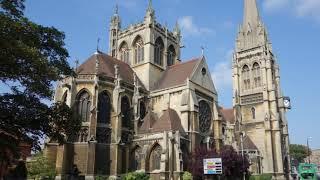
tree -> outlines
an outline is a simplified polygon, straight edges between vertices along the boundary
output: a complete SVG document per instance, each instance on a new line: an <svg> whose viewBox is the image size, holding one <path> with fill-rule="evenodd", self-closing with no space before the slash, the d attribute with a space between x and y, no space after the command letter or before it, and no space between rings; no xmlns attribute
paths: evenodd
<svg viewBox="0 0 320 180"><path fill-rule="evenodd" d="M222 178L227 179L233 179L240 178L242 177L244 172L249 175L248 170L250 165L247 157L245 156L244 158L238 153L234 150L232 146L223 146L219 152L213 149L209 149L208 151L206 147L200 147L196 149L195 150L191 155L188 165L188 171L192 173L194 179L204 179L203 171L203 159L210 158L218 158L216 157L222 158L223 170Z"/></svg>
<svg viewBox="0 0 320 180"><path fill-rule="evenodd" d="M10 90L0 94L0 130L14 137L15 144L22 142L29 142L32 146L33 150L40 150L40 145L39 141L46 136L52 137L58 142L63 143L65 139L65 135L71 134L79 130L81 122L74 116L68 106L62 103L55 104L51 106L43 102L50 100L53 94L52 82L59 80L64 76L73 76L74 72L69 66L67 61L68 53L64 46L64 41L65 35L54 27L45 27L32 22L24 16L24 0L0 0L0 81L1 87L8 86ZM0 153L4 152L1 148L8 148L5 144L11 144L3 139L0 143ZM13 152L16 149L11 148ZM5 159L0 159L1 162Z"/></svg>
<svg viewBox="0 0 320 180"><path fill-rule="evenodd" d="M51 179L54 179L55 175L55 165L50 162L43 154L44 153L37 153L27 165L28 171L28 178L39 179L42 177L47 177Z"/></svg>
<svg viewBox="0 0 320 180"><path fill-rule="evenodd" d="M310 156L310 148L309 150L309 154L308 151L308 147L304 146L305 145L294 144L290 144L290 155L292 159L293 157L294 161L294 165L296 166L300 163L306 162L303 160L308 157L308 153Z"/></svg>

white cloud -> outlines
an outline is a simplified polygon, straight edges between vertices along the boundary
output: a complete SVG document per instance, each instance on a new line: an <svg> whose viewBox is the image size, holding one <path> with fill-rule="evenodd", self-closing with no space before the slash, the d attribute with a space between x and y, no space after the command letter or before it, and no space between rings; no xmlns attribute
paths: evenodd
<svg viewBox="0 0 320 180"><path fill-rule="evenodd" d="M194 23L193 17L191 16L183 16L185 17L181 17L178 21L183 33L183 35L195 35L208 34L213 33L215 32L211 29L206 27L200 27Z"/></svg>
<svg viewBox="0 0 320 180"><path fill-rule="evenodd" d="M263 6L266 10L271 11L277 10L285 7L289 4L289 0L264 0L263 5Z"/></svg>
<svg viewBox="0 0 320 180"><path fill-rule="evenodd" d="M223 60L214 65L212 76L214 83L216 87L220 92L227 88L232 88L232 68L231 66L232 62L232 58L233 50L228 50L230 51L227 51L225 56Z"/></svg>
<svg viewBox="0 0 320 180"><path fill-rule="evenodd" d="M263 3L263 8L268 12L272 12L286 10L284 9L291 11L295 16L300 17L305 17L314 19L320 22L320 0L264 0Z"/></svg>

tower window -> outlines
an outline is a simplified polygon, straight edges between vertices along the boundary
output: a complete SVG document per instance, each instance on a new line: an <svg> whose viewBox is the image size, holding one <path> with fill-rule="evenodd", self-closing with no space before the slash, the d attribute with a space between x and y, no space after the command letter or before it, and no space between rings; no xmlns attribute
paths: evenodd
<svg viewBox="0 0 320 180"><path fill-rule="evenodd" d="M253 71L254 87L256 88L261 86L261 72L260 67L258 63L254 63L253 67Z"/></svg>
<svg viewBox="0 0 320 180"><path fill-rule="evenodd" d="M128 64L129 64L129 49L127 43L124 42L120 47L120 59Z"/></svg>
<svg viewBox="0 0 320 180"><path fill-rule="evenodd" d="M247 90L250 89L250 71L248 66L246 64L244 67L243 65L242 73L243 89L243 90Z"/></svg>
<svg viewBox="0 0 320 180"><path fill-rule="evenodd" d="M252 119L256 119L256 115L255 108L253 106L251 109Z"/></svg>
<svg viewBox="0 0 320 180"><path fill-rule="evenodd" d="M154 56L155 60L155 63L162 66L163 64L163 58L164 44L161 38L160 37L158 38L157 39L155 43L155 52Z"/></svg>
<svg viewBox="0 0 320 180"><path fill-rule="evenodd" d="M168 49L167 56L167 66L169 66L173 65L176 57L175 49L174 49L173 45L170 45Z"/></svg>
<svg viewBox="0 0 320 180"><path fill-rule="evenodd" d="M140 63L144 61L144 45L143 41L141 37L137 37L134 44L134 57L136 65L138 63Z"/></svg>

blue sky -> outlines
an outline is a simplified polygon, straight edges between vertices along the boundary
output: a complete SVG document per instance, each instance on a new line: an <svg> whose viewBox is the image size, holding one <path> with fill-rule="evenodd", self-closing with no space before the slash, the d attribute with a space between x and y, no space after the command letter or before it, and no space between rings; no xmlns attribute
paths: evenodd
<svg viewBox="0 0 320 180"><path fill-rule="evenodd" d="M320 119L319 113L320 90L319 71L320 61L318 53L320 49L320 0L258 0L261 18L268 28L269 36L273 44L273 48L280 65L282 89L285 95L291 97L293 108L287 114L289 124L291 143L306 144L307 137L313 137L311 144L312 148L320 148ZM243 6L243 0L225 0L221 1L203 0L199 1L189 0L154 0L153 5L156 12L157 21L172 29L177 20L182 27L183 37L183 45L187 46L182 51L182 60L190 59L201 55L201 46L205 46L205 54L219 94L219 103L226 107L232 107L231 60L231 56L239 24L242 22ZM100 49L106 53L108 46L108 27L110 18L113 13L116 3L118 3L123 28L129 24L142 21L144 16L148 0L44 0L26 0L26 16L32 20L46 26L53 26L66 33L66 47L70 54L69 63L74 66L75 58L82 62L96 51L97 39L100 38Z"/></svg>

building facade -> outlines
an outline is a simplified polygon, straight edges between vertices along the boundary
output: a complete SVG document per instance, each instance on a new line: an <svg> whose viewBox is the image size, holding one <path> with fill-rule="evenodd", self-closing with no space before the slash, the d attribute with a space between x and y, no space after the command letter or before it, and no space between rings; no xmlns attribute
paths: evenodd
<svg viewBox="0 0 320 180"><path fill-rule="evenodd" d="M158 23L150 0L143 22L131 25L127 28L121 29L121 21L117 8L111 19L110 28L109 55L98 51L76 69L77 76L64 78L57 86L55 97L56 102L64 102L78 113L82 121L82 128L80 132L68 138L68 143L61 145L49 141L46 145L46 153L50 160L55 162L59 178L66 178L76 165L82 175L89 179L99 175L104 175L114 177L133 171L141 171L150 174L152 179L179 179L187 164L188 154L199 145L219 149L222 144L222 122L218 112L217 95L206 60L204 56L186 61L180 62L180 44L181 34L178 24L172 31Z"/></svg>
<svg viewBox="0 0 320 180"><path fill-rule="evenodd" d="M287 120L285 114L287 108L281 89L279 67L277 60L273 52L270 40L268 38L267 30L260 18L257 6L256 0L244 0L244 12L243 23L240 28L237 38L232 67L233 71L233 89L234 91L233 102L235 118L235 133L239 148L242 141L244 145L244 149L249 155L255 167L253 172L258 174L263 173L269 173L273 174L275 179L281 179L288 178L289 168L289 141Z"/></svg>

